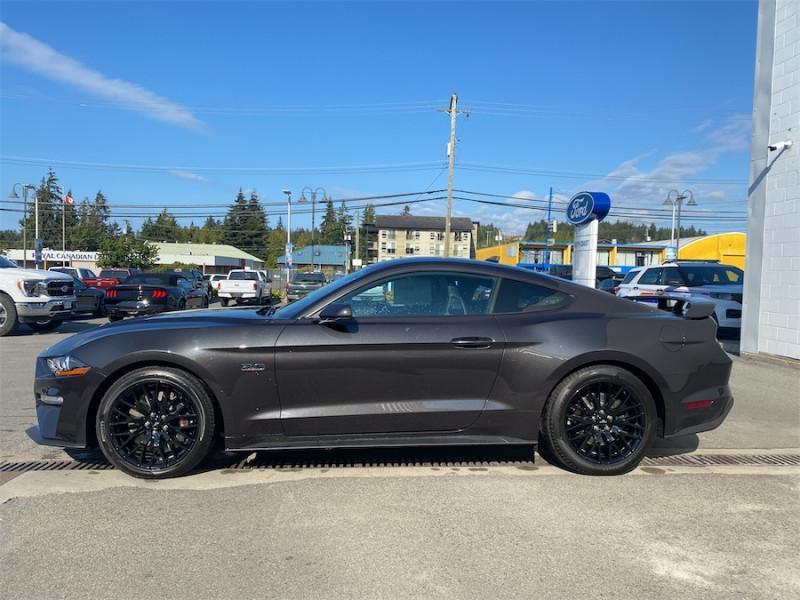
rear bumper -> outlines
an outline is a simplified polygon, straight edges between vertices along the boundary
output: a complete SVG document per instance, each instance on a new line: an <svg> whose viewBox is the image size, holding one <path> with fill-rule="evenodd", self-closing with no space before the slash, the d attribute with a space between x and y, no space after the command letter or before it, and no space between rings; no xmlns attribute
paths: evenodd
<svg viewBox="0 0 800 600"><path fill-rule="evenodd" d="M106 301L106 307L107 313L111 316L131 316L150 315L165 312L168 308L164 305L157 305L135 301L128 302L125 301L114 304L109 304Z"/></svg>
<svg viewBox="0 0 800 600"><path fill-rule="evenodd" d="M666 414L664 437L667 438L692 434L713 430L722 424L732 409L734 401L729 385L725 385L695 393L686 398Z"/></svg>

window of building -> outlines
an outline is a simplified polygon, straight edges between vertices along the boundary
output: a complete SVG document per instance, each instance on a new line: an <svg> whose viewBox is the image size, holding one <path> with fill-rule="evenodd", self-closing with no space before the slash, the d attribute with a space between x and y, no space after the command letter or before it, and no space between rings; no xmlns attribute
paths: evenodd
<svg viewBox="0 0 800 600"><path fill-rule="evenodd" d="M509 279L502 279L493 311L494 314L529 312L555 309L565 305L569 299L569 295L565 293L545 287Z"/></svg>

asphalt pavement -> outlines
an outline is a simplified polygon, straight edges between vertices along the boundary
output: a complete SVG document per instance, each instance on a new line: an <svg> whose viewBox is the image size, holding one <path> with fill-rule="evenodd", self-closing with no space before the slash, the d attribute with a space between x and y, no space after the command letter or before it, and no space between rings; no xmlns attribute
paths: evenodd
<svg viewBox="0 0 800 600"><path fill-rule="evenodd" d="M368 450L359 466L301 465L242 470L213 467L176 480L146 482L109 470L73 470L0 473L0 598L338 598L533 598L799 598L800 465L644 466L623 477L593 478L572 475L541 460L504 463L489 449L467 465L445 461L403 466L375 466ZM735 360L731 384L737 402L727 421L716 431L660 443L652 455L800 455L800 373L796 365L771 363L736 357L735 341L725 341ZM71 322L55 333L39 334L24 332L0 340L0 462L73 460L61 449L35 446L24 433L35 421L31 392L34 355L59 339L103 321Z"/></svg>

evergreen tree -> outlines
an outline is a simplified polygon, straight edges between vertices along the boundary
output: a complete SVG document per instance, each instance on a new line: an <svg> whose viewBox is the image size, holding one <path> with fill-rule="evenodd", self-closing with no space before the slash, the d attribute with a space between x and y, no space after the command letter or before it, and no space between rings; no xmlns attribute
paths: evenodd
<svg viewBox="0 0 800 600"><path fill-rule="evenodd" d="M222 225L223 233L223 242L238 248L242 247L245 240L243 232L244 223L247 207L247 201L241 188L234 202L229 208Z"/></svg>
<svg viewBox="0 0 800 600"><path fill-rule="evenodd" d="M401 216L411 216L411 210L409 205L404 205L404 206L401 212Z"/></svg>
<svg viewBox="0 0 800 600"><path fill-rule="evenodd" d="M187 240L185 236L186 232L184 228L178 223L176 218L165 208L157 216L155 220L148 217L142 225L140 231L140 235L143 239L158 242L179 242Z"/></svg>
<svg viewBox="0 0 800 600"><path fill-rule="evenodd" d="M338 209L337 210L337 216L336 216L339 228L343 235L346 232L351 232L353 219L348 211L344 200L342 200Z"/></svg>
<svg viewBox="0 0 800 600"><path fill-rule="evenodd" d="M367 256L367 246L368 238L365 225L374 225L376 216L375 209L371 203L365 206L363 211L358 234L360 238L359 243L359 252L360 256L356 257L366 261Z"/></svg>
<svg viewBox="0 0 800 600"><path fill-rule="evenodd" d="M341 244L343 240L343 233L339 225L335 208L334 207L333 200L329 198L326 203L325 213L324 213L320 228L320 244Z"/></svg>
<svg viewBox="0 0 800 600"><path fill-rule="evenodd" d="M115 223L110 223L110 211L102 191L98 191L92 204L86 197L81 202L77 210L77 224L73 233L73 242L76 249L88 251L97 251L105 239L120 235L119 226Z"/></svg>
<svg viewBox="0 0 800 600"><path fill-rule="evenodd" d="M223 232L222 223L209 216L204 223L202 227L199 228L192 238L193 243L207 243L211 244L218 243L222 243L223 239Z"/></svg>
<svg viewBox="0 0 800 600"><path fill-rule="evenodd" d="M58 178L53 170L49 170L47 176L41 179L40 185L35 192L38 202L39 232L44 248L61 248L61 197L59 193ZM27 237L32 242L35 238L36 210L36 202L30 202L27 223ZM20 220L20 225L24 226L24 220Z"/></svg>
<svg viewBox="0 0 800 600"><path fill-rule="evenodd" d="M97 266L102 267L121 267L136 268L144 270L152 268L158 259L158 251L157 247L145 240L126 235L105 239L98 254Z"/></svg>

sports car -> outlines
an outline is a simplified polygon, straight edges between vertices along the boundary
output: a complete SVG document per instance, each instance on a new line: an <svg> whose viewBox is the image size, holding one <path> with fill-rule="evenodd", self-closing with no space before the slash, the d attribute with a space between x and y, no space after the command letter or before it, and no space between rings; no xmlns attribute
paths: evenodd
<svg viewBox="0 0 800 600"><path fill-rule="evenodd" d="M734 403L728 383L732 362L716 340L712 307L679 302L668 311L516 267L460 259L410 258L377 264L342 278L287 306L199 310L165 314L105 325L67 338L46 350L37 358L34 390L40 443L81 448L97 444L111 463L128 474L149 479L187 474L208 455L217 439L231 452L297 448L460 445L546 445L551 455L567 470L590 475L622 474L636 467L655 439L705 431L720 426Z"/></svg>

